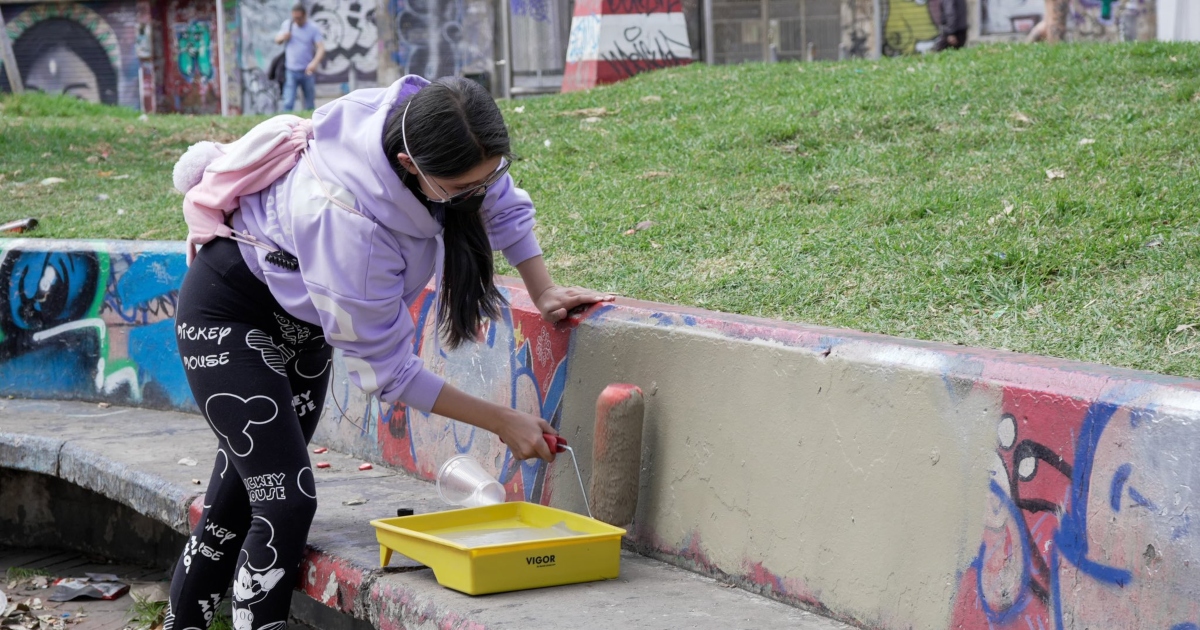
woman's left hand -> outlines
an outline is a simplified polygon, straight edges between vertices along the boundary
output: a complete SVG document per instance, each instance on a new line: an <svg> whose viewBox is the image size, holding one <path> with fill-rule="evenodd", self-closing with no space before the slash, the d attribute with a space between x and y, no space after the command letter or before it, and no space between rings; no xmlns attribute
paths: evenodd
<svg viewBox="0 0 1200 630"><path fill-rule="evenodd" d="M557 322L567 317L570 311L578 306L591 304L599 302L611 302L616 299L614 295L576 287L561 287L553 285L543 291L534 301L545 320L549 322Z"/></svg>

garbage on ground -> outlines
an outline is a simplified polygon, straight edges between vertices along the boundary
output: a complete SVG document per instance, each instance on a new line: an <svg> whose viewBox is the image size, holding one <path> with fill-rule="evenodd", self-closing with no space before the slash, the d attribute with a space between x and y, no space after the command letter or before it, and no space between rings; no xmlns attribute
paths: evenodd
<svg viewBox="0 0 1200 630"><path fill-rule="evenodd" d="M316 467L321 469L328 468L330 467L330 463L321 461L316 463Z"/></svg>
<svg viewBox="0 0 1200 630"><path fill-rule="evenodd" d="M315 454L323 454L329 451L326 447L316 447L318 448L314 448L312 452Z"/></svg>
<svg viewBox="0 0 1200 630"><path fill-rule="evenodd" d="M357 468L361 471L373 470L373 465L369 463L363 463Z"/></svg>
<svg viewBox="0 0 1200 630"><path fill-rule="evenodd" d="M121 582L117 576L109 574L87 573L85 578L63 578L53 581L54 588L47 600L57 602L68 601L83 597L95 599L114 600L124 595L130 589L129 585Z"/></svg>

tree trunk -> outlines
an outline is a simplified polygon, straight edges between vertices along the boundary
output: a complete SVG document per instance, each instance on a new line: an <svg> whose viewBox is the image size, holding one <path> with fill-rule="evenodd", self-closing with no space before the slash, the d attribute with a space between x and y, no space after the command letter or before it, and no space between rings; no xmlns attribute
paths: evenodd
<svg viewBox="0 0 1200 630"><path fill-rule="evenodd" d="M1046 41L1050 43L1065 41L1067 33L1067 19L1069 12L1069 0L1046 0L1045 7L1046 37Z"/></svg>

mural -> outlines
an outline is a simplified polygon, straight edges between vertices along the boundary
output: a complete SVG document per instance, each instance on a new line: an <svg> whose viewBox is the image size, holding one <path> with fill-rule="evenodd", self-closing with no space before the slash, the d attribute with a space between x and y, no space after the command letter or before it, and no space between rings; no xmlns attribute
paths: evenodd
<svg viewBox="0 0 1200 630"><path fill-rule="evenodd" d="M325 38L326 56L320 72L322 81L348 81L349 72L353 70L359 79L373 81L377 70L377 51L378 34L375 23L376 2L372 0L316 0L310 7L311 19L320 26Z"/></svg>
<svg viewBox="0 0 1200 630"><path fill-rule="evenodd" d="M465 392L540 416L558 428L567 374L566 357L571 331L545 323L533 307L505 307L501 319L486 326L479 342L448 352L437 340L435 320L436 295L427 290L410 309L422 336L414 342L427 367ZM469 453L504 484L510 498L544 503L550 497L545 482L546 467L541 461L523 462L514 460L506 447L491 433L446 418L367 398L350 384L338 359L325 419L316 439L351 451L361 444L378 445L378 457L426 479L433 479L441 463L455 454ZM504 289L509 299L528 299L521 293Z"/></svg>
<svg viewBox="0 0 1200 630"><path fill-rule="evenodd" d="M164 97L158 101L160 111L180 113L207 114L220 113L218 52L217 47L215 5L197 0L169 0L166 4L165 25L163 29L165 57L163 64Z"/></svg>
<svg viewBox="0 0 1200 630"><path fill-rule="evenodd" d="M135 51L137 12L134 0L97 5L69 4L4 5L3 9L17 64L21 68L27 89L57 94L67 94L92 102L136 107L138 103L138 70ZM7 88L7 79L1 82Z"/></svg>
<svg viewBox="0 0 1200 630"><path fill-rule="evenodd" d="M1151 627L1178 630L1195 630L1200 622L1200 604L1188 588L1200 582L1200 567L1193 562L1192 551L1200 541L1200 528L1193 527L1190 510L1200 488L1200 469L1188 449L1200 442L1200 425L1168 420L1152 398L1120 388L1092 404L1072 398L1042 396L1039 392L1011 389L1004 392L985 510L984 531L977 556L961 577L951 628L1046 628Z"/></svg>
<svg viewBox="0 0 1200 630"><path fill-rule="evenodd" d="M4 383L3 394L37 398L81 399L164 408L195 409L175 347L172 327L178 287L186 267L181 251L121 249L72 249L47 247L48 241L0 241L0 383Z"/></svg>
<svg viewBox="0 0 1200 630"><path fill-rule="evenodd" d="M884 15L884 34L883 51L885 55L910 54L916 52L926 52L932 48L938 36L938 29L933 20L927 0L883 0L880 5Z"/></svg>

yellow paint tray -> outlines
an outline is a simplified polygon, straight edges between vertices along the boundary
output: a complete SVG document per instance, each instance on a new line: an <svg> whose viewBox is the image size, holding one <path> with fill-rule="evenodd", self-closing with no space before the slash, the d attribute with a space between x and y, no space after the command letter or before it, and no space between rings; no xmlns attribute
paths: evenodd
<svg viewBox="0 0 1200 630"><path fill-rule="evenodd" d="M381 566L387 566L394 551L433 569L439 585L471 595L477 595L618 578L619 572L621 540L626 530L570 512L527 502L511 502L501 504L411 516L372 520L380 546ZM532 535L534 539L483 545L494 532ZM571 531L567 537L536 538L548 531L563 531L564 527Z"/></svg>

